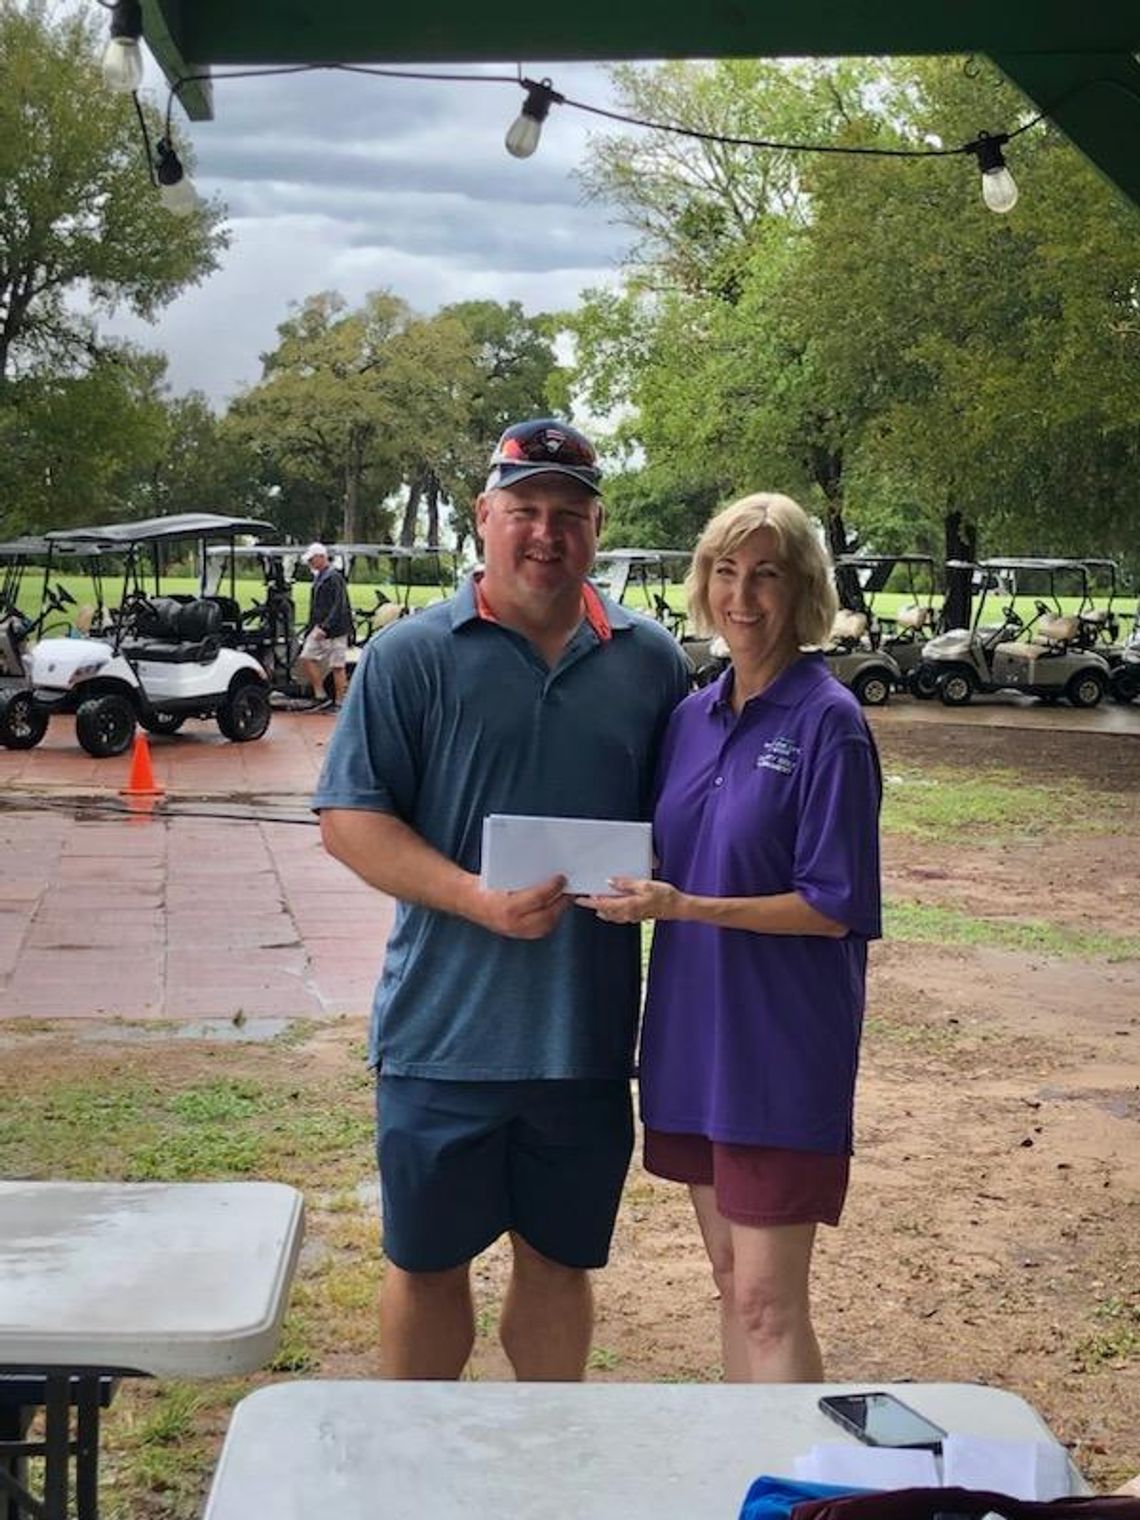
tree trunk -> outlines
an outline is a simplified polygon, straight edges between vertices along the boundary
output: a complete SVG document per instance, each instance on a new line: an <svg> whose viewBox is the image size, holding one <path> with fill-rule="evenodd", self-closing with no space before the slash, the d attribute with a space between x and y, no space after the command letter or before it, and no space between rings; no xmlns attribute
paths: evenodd
<svg viewBox="0 0 1140 1520"><path fill-rule="evenodd" d="M814 444L809 450L808 463L812 478L824 494L826 505L824 528L829 550L834 561L851 550L843 515L843 455ZM841 570L836 571L836 582L841 604L854 611L866 611L862 590L854 570Z"/></svg>
<svg viewBox="0 0 1140 1520"><path fill-rule="evenodd" d="M429 545L438 546L439 542L439 508L440 484L434 472L429 472L427 484L427 508L428 514L427 541Z"/></svg>
<svg viewBox="0 0 1140 1520"><path fill-rule="evenodd" d="M956 571L948 567L951 561L972 563L976 556L977 534L976 526L966 521L960 509L951 509L944 514L945 556L947 564L945 593L940 624L942 629L970 627L972 611L972 576L969 570Z"/></svg>
<svg viewBox="0 0 1140 1520"><path fill-rule="evenodd" d="M345 469L342 523L342 542L350 544L357 541L357 532L361 475L361 451L354 441L350 441Z"/></svg>
<svg viewBox="0 0 1140 1520"><path fill-rule="evenodd" d="M419 476L410 481L408 498L404 511L398 542L402 547L411 547L415 542L415 531L424 484L423 476Z"/></svg>

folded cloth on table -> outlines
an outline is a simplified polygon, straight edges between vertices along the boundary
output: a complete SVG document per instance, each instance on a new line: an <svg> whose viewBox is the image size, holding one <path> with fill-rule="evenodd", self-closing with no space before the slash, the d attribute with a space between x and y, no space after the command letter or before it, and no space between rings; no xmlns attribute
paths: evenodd
<svg viewBox="0 0 1140 1520"><path fill-rule="evenodd" d="M791 1514L795 1506L810 1500L825 1500L867 1492L847 1486L794 1480L766 1475L762 1475L753 1481L748 1490L740 1510L739 1520L778 1520Z"/></svg>
<svg viewBox="0 0 1140 1520"><path fill-rule="evenodd" d="M1000 1493L954 1487L904 1489L806 1500L795 1505L790 1520L978 1520L994 1514L1005 1520L1140 1520L1140 1499L1123 1496L1077 1496L1047 1501L1019 1500Z"/></svg>

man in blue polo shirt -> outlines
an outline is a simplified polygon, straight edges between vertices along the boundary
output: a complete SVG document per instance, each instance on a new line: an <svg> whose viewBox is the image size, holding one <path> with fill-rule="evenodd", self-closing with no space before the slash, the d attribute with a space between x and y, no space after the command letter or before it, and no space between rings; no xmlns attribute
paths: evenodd
<svg viewBox="0 0 1140 1520"><path fill-rule="evenodd" d="M451 599L389 629L366 646L314 796L326 849L399 904L373 1006L370 1059L378 1069L378 1146L387 1266L381 1296L381 1355L387 1376L454 1379L466 1364L475 1337L469 1262L506 1231L512 1237L513 1269L500 1324L501 1341L519 1379L578 1379L584 1375L593 1318L588 1269L604 1265L633 1140L629 1088L639 993L638 930L608 924L570 903L559 877L512 893L485 890L478 877L483 818L492 813L633 819L648 818L654 758L669 713L687 690L686 668L675 641L660 626L601 597L587 582L601 523L601 479L592 445L582 434L550 418L509 427L500 440L475 515L486 567Z"/></svg>

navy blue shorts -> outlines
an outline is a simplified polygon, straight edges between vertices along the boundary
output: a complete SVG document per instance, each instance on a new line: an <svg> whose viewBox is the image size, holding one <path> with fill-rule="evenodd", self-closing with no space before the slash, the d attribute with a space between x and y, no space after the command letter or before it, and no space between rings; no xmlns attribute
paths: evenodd
<svg viewBox="0 0 1140 1520"><path fill-rule="evenodd" d="M385 1255L397 1266L409 1272L443 1271L468 1263L507 1230L516 1232L538 1253L569 1268L590 1269L605 1265L633 1142L632 1094L627 1080L444 1081L381 1075L377 1084L378 1127L377 1154L380 1174Z"/></svg>

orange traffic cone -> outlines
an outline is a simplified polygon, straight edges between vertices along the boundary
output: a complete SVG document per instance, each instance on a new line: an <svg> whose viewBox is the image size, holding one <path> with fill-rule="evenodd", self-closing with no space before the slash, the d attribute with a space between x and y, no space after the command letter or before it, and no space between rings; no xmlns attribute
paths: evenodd
<svg viewBox="0 0 1140 1520"><path fill-rule="evenodd" d="M156 797L162 795L165 789L156 782L152 766L148 740L145 732L138 732L135 737L129 778L126 786L120 789L120 795L131 797Z"/></svg>

